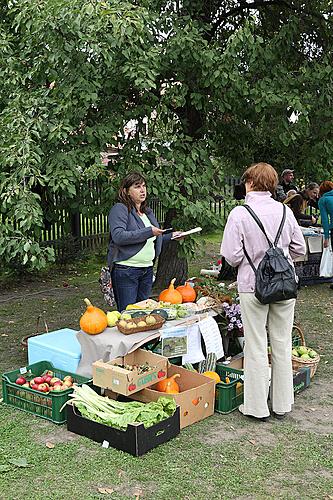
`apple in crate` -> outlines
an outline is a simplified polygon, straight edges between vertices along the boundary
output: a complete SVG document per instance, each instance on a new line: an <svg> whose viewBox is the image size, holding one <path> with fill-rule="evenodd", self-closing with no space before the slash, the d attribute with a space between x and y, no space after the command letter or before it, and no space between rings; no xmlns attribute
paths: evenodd
<svg viewBox="0 0 333 500"><path fill-rule="evenodd" d="M56 382L60 382L62 383L60 379L57 377L53 377L52 379L51 377L50 384L50 385L54 386Z"/></svg>
<svg viewBox="0 0 333 500"><path fill-rule="evenodd" d="M49 392L49 388L48 384L44 383L40 383L42 384L38 384L37 389L38 391L42 392L47 393Z"/></svg>
<svg viewBox="0 0 333 500"><path fill-rule="evenodd" d="M34 378L34 383L38 385L43 384L44 382L44 377L40 376Z"/></svg>
<svg viewBox="0 0 333 500"><path fill-rule="evenodd" d="M17 384L22 386L27 382L25 378L21 376L17 378L15 382Z"/></svg>

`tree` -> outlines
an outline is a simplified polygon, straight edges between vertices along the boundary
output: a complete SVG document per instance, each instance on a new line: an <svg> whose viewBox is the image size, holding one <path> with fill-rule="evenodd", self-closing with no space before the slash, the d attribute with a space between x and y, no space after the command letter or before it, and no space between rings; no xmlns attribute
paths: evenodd
<svg viewBox="0 0 333 500"><path fill-rule="evenodd" d="M51 253L39 245L38 238L43 219L41 190L50 194L60 192L74 201L79 184L85 178L108 175L95 165L99 154L130 118L138 121L137 134L133 140L123 142L121 159L115 167L115 181L106 184L105 197L109 205L116 192L117 180L129 169L136 168L147 174L150 193L159 197L167 211L167 225L182 229L200 224L204 229L221 226L221 221L212 220L209 204L222 187L225 173L239 174L252 161L268 161L278 169L293 166L301 178L311 173L313 179L319 180L331 175L332 139L332 15L328 1L316 0L308 4L298 0L253 0L248 2L188 0L174 2L158 0L105 2L77 0L22 0L2 3L2 20L3 49L1 55L3 86L1 101L0 129L2 133L0 193L4 218L16 221L16 230L8 223L3 225L0 234L0 252L9 262L15 255L28 265L37 267ZM161 256L157 283L162 286L176 273L181 280L186 277L186 258L179 264L178 258L195 254L195 236L171 247L168 257ZM142 149L142 124L147 116L149 134Z"/></svg>

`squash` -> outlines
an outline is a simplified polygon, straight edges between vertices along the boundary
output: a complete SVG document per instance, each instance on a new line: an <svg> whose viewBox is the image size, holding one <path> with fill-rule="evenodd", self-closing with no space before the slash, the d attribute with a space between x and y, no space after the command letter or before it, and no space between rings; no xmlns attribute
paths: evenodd
<svg viewBox="0 0 333 500"><path fill-rule="evenodd" d="M216 381L216 383L222 382L220 376L215 372L211 371L207 371L201 374L212 379Z"/></svg>
<svg viewBox="0 0 333 500"><path fill-rule="evenodd" d="M81 316L80 321L80 328L85 332L91 335L99 334L99 333L103 332L108 325L107 316L102 310L92 305L89 299L85 298L84 301L87 306L85 313Z"/></svg>
<svg viewBox="0 0 333 500"><path fill-rule="evenodd" d="M168 394L177 394L181 391L180 390L179 386L175 379L181 376L177 373L161 381L156 384L155 389L160 392L164 392Z"/></svg>
<svg viewBox="0 0 333 500"><path fill-rule="evenodd" d="M182 285L176 288L176 290L180 292L182 296L182 302L184 303L191 302L195 302L196 297L196 293L193 287L187 282L185 282L185 285Z"/></svg>
<svg viewBox="0 0 333 500"><path fill-rule="evenodd" d="M181 304L183 299L181 293L174 288L174 283L176 278L173 278L170 283L169 287L161 292L159 296L159 301L165 302L173 304Z"/></svg>

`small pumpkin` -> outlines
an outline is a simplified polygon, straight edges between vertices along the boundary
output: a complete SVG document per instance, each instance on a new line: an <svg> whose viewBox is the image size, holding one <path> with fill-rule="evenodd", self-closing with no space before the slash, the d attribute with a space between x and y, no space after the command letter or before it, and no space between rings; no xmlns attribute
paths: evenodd
<svg viewBox="0 0 333 500"><path fill-rule="evenodd" d="M107 315L100 309L92 305L89 299L85 298L84 301L87 306L85 313L81 316L80 321L80 328L85 332L91 335L99 334L99 333L103 332L108 325L107 319Z"/></svg>
<svg viewBox="0 0 333 500"><path fill-rule="evenodd" d="M193 287L187 282L186 281L184 285L179 286L175 289L180 292L182 296L182 302L185 303L191 302L195 302L196 297L196 293Z"/></svg>
<svg viewBox="0 0 333 500"><path fill-rule="evenodd" d="M216 383L222 382L220 377L216 372L212 371L207 371L203 373L203 375L212 379L216 381Z"/></svg>
<svg viewBox="0 0 333 500"><path fill-rule="evenodd" d="M180 374L177 374L177 373L161 381L156 384L155 389L160 392L163 392L169 394L177 394L181 391L180 390L179 386L175 379L180 377Z"/></svg>
<svg viewBox="0 0 333 500"><path fill-rule="evenodd" d="M173 304L181 304L183 300L182 297L181 293L174 288L174 283L176 279L177 278L173 278L170 283L169 287L161 292L159 296L159 301L165 302Z"/></svg>

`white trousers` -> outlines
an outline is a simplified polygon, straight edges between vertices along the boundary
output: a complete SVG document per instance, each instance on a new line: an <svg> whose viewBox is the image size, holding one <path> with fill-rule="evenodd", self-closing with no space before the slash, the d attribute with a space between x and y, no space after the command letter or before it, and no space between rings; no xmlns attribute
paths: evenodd
<svg viewBox="0 0 333 500"><path fill-rule="evenodd" d="M267 335L266 324L268 328L272 356L271 385L270 395L273 412L282 413L290 412L294 402L293 379L291 356L292 344L292 331L294 316L295 299L287 300L264 305L259 302L253 293L239 293L245 342L244 357L244 400L243 413L260 418L269 416L270 413L267 402L269 390L269 366L267 352Z"/></svg>

